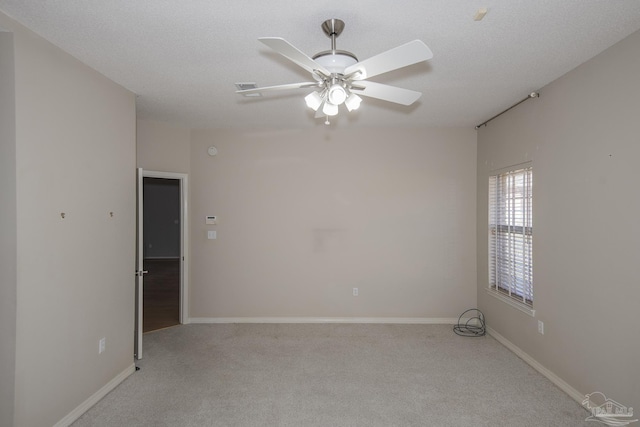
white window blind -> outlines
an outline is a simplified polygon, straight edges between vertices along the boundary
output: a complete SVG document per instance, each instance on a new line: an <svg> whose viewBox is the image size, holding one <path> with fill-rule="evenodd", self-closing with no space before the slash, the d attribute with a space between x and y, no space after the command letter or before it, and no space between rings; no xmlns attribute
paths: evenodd
<svg viewBox="0 0 640 427"><path fill-rule="evenodd" d="M507 172L489 177L489 281L491 289L529 306L533 306L533 286L532 251L533 230L532 223L532 167Z"/></svg>

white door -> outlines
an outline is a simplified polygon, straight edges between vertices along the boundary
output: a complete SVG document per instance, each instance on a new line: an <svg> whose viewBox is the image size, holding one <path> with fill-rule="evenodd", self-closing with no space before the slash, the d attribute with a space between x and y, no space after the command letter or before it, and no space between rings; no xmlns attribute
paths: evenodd
<svg viewBox="0 0 640 427"><path fill-rule="evenodd" d="M148 272L144 270L143 243L143 170L139 167L137 170L137 220L136 255L135 286L136 297L135 320L135 332L134 355L135 359L142 359L143 319L143 283L144 275Z"/></svg>

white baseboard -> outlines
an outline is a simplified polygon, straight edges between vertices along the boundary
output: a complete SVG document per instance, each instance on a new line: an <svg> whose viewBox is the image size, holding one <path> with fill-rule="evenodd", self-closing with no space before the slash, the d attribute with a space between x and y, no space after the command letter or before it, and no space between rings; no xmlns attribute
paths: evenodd
<svg viewBox="0 0 640 427"><path fill-rule="evenodd" d="M459 318L409 318L375 317L371 318L357 317L260 317L236 317L214 318L200 318L189 318L187 323L200 324L214 324L237 323L340 323L363 324L456 324Z"/></svg>
<svg viewBox="0 0 640 427"><path fill-rule="evenodd" d="M551 371L542 365L521 349L493 329L487 326L487 331L490 335L507 348L548 379L582 406L582 402L585 398L585 394L580 392L571 386Z"/></svg>
<svg viewBox="0 0 640 427"><path fill-rule="evenodd" d="M79 418L89 409L116 387L130 375L135 371L135 364L133 364L119 374L67 415L52 427L67 427Z"/></svg>

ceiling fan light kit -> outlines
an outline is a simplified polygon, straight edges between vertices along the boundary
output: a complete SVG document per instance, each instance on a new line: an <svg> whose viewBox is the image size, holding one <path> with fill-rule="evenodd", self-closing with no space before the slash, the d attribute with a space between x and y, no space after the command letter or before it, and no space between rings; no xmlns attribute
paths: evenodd
<svg viewBox="0 0 640 427"><path fill-rule="evenodd" d="M238 88L237 93L248 96L261 92L315 87L316 89L305 97L306 105L316 112L315 118L325 117L325 124L329 124L328 117L338 115L340 105L344 104L349 112L357 110L363 100L359 95L410 106L421 96L420 92L372 82L365 79L433 58L431 50L420 40L415 40L359 62L353 53L336 49L336 39L344 29L345 23L338 19L328 19L322 25L323 32L331 39L331 50L320 52L311 58L282 38L273 37L259 38L260 41L297 65L310 72L315 82L306 82L259 88Z"/></svg>
<svg viewBox="0 0 640 427"><path fill-rule="evenodd" d="M358 109L362 100L363 99L354 93L351 93L347 99L345 101L345 105L347 108L349 112L353 111Z"/></svg>
<svg viewBox="0 0 640 427"><path fill-rule="evenodd" d="M317 111L320 106L321 106L323 101L322 97L318 92L314 91L305 97L305 101L307 106L315 111Z"/></svg>
<svg viewBox="0 0 640 427"><path fill-rule="evenodd" d="M332 104L331 102L325 101L322 111L325 116L332 116L337 115L339 111L338 109L338 105Z"/></svg>
<svg viewBox="0 0 640 427"><path fill-rule="evenodd" d="M329 102L335 105L340 105L345 101L347 97L345 88L339 83L335 83L329 88L327 98Z"/></svg>

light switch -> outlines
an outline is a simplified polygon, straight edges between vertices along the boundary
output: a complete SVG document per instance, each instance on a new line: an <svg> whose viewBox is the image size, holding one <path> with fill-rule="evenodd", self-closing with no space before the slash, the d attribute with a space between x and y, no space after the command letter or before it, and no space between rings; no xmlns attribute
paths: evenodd
<svg viewBox="0 0 640 427"><path fill-rule="evenodd" d="M211 240L216 239L217 237L217 232L214 230L209 230L207 233L207 238Z"/></svg>

